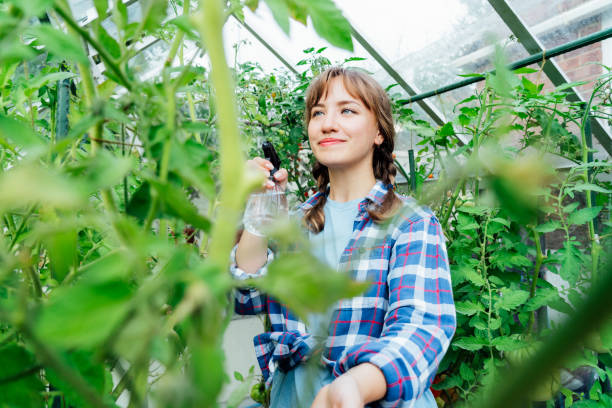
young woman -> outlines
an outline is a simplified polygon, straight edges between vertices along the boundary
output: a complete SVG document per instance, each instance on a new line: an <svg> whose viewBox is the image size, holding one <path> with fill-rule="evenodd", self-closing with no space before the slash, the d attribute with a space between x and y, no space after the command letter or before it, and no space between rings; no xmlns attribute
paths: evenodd
<svg viewBox="0 0 612 408"><path fill-rule="evenodd" d="M314 79L307 92L305 119L311 148L316 160L312 173L319 191L301 206L300 213L317 256L339 272L349 273L353 279L372 283L363 295L339 301L327 317L313 316L308 327L277 301L253 289L242 289L236 293L236 312L242 314L268 313L272 330L254 338L257 359L271 391L271 407L353 408L366 406L397 407L437 407L429 388L454 332L456 324L445 241L438 221L429 209L418 205L413 198L398 196L392 189L396 171L392 157L395 133L389 98L379 84L367 75L358 71L333 66ZM265 274L267 263L274 258L265 239L245 231L233 252L232 274L240 280ZM322 322L327 329L322 362L313 379L304 364L316 343L313 327ZM268 174L272 164L261 158L255 158L249 163ZM273 176L284 189L287 181L287 172L283 168ZM268 181L267 188L275 184Z"/></svg>

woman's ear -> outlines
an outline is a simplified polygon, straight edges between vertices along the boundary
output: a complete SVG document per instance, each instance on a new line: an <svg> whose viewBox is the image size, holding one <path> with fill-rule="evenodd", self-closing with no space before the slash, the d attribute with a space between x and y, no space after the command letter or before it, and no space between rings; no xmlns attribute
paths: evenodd
<svg viewBox="0 0 612 408"><path fill-rule="evenodd" d="M378 146L382 145L382 144L384 141L384 139L380 132L381 131L379 131L376 136L374 140L374 144Z"/></svg>

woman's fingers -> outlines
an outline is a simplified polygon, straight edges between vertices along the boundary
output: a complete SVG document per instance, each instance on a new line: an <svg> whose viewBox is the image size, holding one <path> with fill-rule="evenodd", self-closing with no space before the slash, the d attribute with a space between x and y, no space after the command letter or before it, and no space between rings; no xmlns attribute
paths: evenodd
<svg viewBox="0 0 612 408"><path fill-rule="evenodd" d="M266 177L270 177L270 171L274 168L273 164L269 161L260 157L256 157L247 161L247 165L252 168L263 172ZM275 182L284 190L286 188L288 177L288 173L286 169L279 169L274 175L274 180L276 181L268 180L264 181L264 188L271 189L275 187Z"/></svg>
<svg viewBox="0 0 612 408"><path fill-rule="evenodd" d="M280 185L283 190L285 189L287 184L288 178L288 173L286 169L282 168L281 168L274 174L274 178L276 182Z"/></svg>

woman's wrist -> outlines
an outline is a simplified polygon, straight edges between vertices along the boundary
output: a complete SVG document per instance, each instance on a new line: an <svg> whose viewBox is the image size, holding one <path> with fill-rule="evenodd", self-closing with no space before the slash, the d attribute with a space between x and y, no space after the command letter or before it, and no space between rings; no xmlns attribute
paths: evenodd
<svg viewBox="0 0 612 408"><path fill-rule="evenodd" d="M383 373L378 367L371 363L362 363L348 370L344 375L350 376L356 383L362 400L364 404L367 404L381 399L385 396L387 388L386 380Z"/></svg>

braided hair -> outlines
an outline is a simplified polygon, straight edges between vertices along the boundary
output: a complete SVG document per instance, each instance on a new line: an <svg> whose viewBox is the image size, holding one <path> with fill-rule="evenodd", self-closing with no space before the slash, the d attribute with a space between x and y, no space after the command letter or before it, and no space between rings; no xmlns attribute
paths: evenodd
<svg viewBox="0 0 612 408"><path fill-rule="evenodd" d="M362 102L366 108L373 113L378 123L379 132L383 137L383 143L374 146L373 158L372 162L374 177L390 187L379 205L369 207L367 211L371 219L376 222L381 222L394 215L401 202L390 186L394 184L396 173L396 169L393 159L395 132L390 101L388 96L381 86L370 76L360 71L339 67L330 67L313 80L306 93L305 125L307 129L311 116L312 108L326 95L331 81L336 77L340 77L347 92ZM330 180L328 168L316 159L312 171L312 175L317 184L317 189L322 195L316 204L304 213L304 223L311 232L317 233L323 230L325 222L325 218L323 209L327 199L326 190Z"/></svg>

